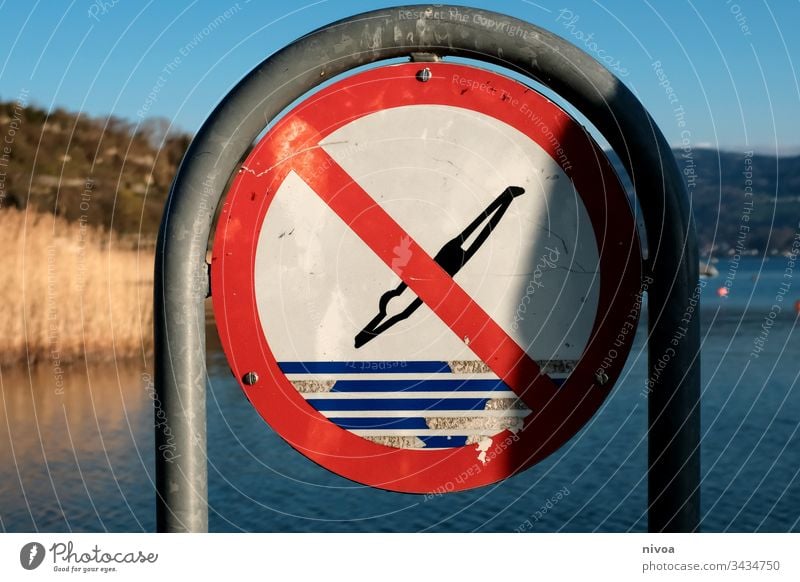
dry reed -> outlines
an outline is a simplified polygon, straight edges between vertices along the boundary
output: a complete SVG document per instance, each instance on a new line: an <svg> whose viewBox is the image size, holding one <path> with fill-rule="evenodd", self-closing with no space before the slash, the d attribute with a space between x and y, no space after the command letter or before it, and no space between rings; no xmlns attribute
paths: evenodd
<svg viewBox="0 0 800 582"><path fill-rule="evenodd" d="M55 364L71 361L85 356L89 359L108 359L144 355L152 350L152 249L132 250L122 248L115 238L83 223L69 223L52 215L8 209L0 211L0 248L3 254L3 272L0 278L0 299L3 303L0 319L0 358L3 362L51 360Z"/></svg>

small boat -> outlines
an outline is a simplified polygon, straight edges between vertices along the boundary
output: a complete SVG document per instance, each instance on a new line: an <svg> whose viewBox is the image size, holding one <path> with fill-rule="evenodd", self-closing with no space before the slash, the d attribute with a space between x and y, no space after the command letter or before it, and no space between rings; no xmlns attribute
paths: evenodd
<svg viewBox="0 0 800 582"><path fill-rule="evenodd" d="M719 272L717 268L708 261L704 262L700 261L699 273L701 277L709 278L713 278L719 276Z"/></svg>

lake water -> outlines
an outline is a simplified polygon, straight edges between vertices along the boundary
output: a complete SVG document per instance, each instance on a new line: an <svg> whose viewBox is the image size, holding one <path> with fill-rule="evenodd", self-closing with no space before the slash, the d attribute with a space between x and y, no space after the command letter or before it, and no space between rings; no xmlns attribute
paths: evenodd
<svg viewBox="0 0 800 582"><path fill-rule="evenodd" d="M525 472L504 482L476 490L427 498L368 489L333 475L296 453L265 425L238 388L220 351L213 326L209 328L209 382L208 419L210 530L220 531L513 531L528 519L534 531L646 531L646 399L642 394L646 376L645 328L641 325L624 374L603 407L586 427L554 455ZM793 303L800 298L800 280L784 278L786 258L776 257L766 261L746 259L734 271L724 260L717 265L720 274L703 288L702 523L704 531L800 531L800 386L800 325ZM71 366L59 380L50 366L2 368L0 418L0 531L154 531L152 403L147 388L153 361ZM780 306L758 358L752 355L754 344L775 303ZM730 278L731 295L721 299L716 292ZM776 302L782 281L792 283L783 301Z"/></svg>

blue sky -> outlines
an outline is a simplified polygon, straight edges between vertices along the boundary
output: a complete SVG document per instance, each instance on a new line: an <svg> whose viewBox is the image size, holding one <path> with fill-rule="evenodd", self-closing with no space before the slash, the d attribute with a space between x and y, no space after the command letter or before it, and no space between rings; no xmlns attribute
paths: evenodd
<svg viewBox="0 0 800 582"><path fill-rule="evenodd" d="M24 94L34 103L49 108L58 106L92 115L115 115L138 122L139 114L166 117L182 130L194 132L229 89L261 60L303 34L342 17L400 2L379 0L349 0L261 2L253 1L137 2L130 0L79 0L68 2L1 2L0 15L5 30L0 40L0 98L11 101ZM688 127L693 147L714 146L727 149L800 154L800 40L793 31L800 19L800 1L714 0L625 1L549 0L476 0L467 4L516 16L555 32L592 53L602 50L624 82L636 92L654 116L671 143L677 144ZM679 127L673 108L662 85L665 74L685 113L686 128ZM228 9L228 15L212 33L205 27ZM154 87L158 87L157 99L147 100ZM167 75L162 71L173 63Z"/></svg>

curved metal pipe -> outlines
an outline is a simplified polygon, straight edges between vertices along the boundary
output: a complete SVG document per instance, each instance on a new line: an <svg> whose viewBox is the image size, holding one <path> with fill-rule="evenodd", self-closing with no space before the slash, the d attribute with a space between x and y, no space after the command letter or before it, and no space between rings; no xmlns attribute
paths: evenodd
<svg viewBox="0 0 800 582"><path fill-rule="evenodd" d="M614 76L590 56L558 36L526 22L492 12L457 6L421 5L378 10L344 19L308 34L264 60L229 92L203 125L188 150L171 188L160 230L156 253L155 296L156 387L160 409L156 409L157 487L157 526L159 531L203 531L207 530L206 388L204 300L208 287L206 249L215 209L240 158L265 126L293 101L326 80L363 65L419 53L464 57L496 64L528 75L569 101L595 125L620 156L633 182L646 222L651 280L648 293L649 327L649 527L651 531L696 531L699 518L699 318L686 316L691 310L698 279L697 245L684 182L668 143L638 99ZM662 369L653 368L668 348L675 351Z"/></svg>

